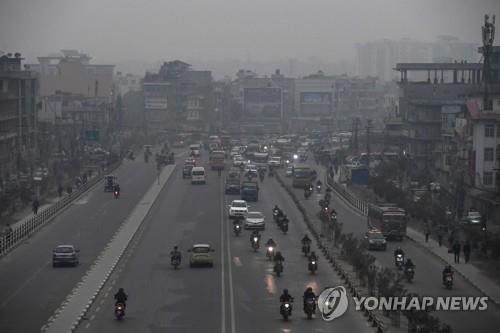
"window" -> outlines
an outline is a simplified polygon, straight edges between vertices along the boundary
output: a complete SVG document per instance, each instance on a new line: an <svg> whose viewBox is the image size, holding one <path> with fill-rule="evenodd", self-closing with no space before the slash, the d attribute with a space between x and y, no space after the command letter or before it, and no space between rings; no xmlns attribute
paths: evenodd
<svg viewBox="0 0 500 333"><path fill-rule="evenodd" d="M485 127L485 137L494 137L495 133L494 135L494 125L492 124L486 124Z"/></svg>
<svg viewBox="0 0 500 333"><path fill-rule="evenodd" d="M494 184L493 183L493 173L491 172L484 172L483 175L483 185L485 186Z"/></svg>
<svg viewBox="0 0 500 333"><path fill-rule="evenodd" d="M494 149L492 148L484 148L484 161L493 161L494 159Z"/></svg>

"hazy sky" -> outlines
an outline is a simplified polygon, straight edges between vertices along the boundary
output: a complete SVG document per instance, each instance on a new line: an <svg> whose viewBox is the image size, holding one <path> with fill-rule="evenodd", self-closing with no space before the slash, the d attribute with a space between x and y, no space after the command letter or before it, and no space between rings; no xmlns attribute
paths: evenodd
<svg viewBox="0 0 500 333"><path fill-rule="evenodd" d="M500 27L500 0L0 0L0 50L6 52L20 52L30 60L39 55L44 55L65 48L77 49L88 53L94 58L94 62L112 63L130 60L155 61L159 59L189 58L194 59L253 59L264 60L314 57L328 61L353 58L355 54L354 44L382 38L396 39L407 37L431 42L438 35L454 35L465 41L480 43L480 31L484 13L497 13L497 27ZM500 28L496 43L500 45Z"/></svg>

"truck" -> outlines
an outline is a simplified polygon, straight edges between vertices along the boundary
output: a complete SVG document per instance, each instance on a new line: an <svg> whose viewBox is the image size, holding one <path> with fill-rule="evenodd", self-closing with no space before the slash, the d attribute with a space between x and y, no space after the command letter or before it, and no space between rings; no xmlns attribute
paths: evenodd
<svg viewBox="0 0 500 333"><path fill-rule="evenodd" d="M223 151L215 150L210 153L209 160L209 164L212 170L223 170L225 167L225 152Z"/></svg>
<svg viewBox="0 0 500 333"><path fill-rule="evenodd" d="M368 185L369 175L369 171L367 168L361 167L350 168L350 176L352 184L361 185Z"/></svg>
<svg viewBox="0 0 500 333"><path fill-rule="evenodd" d="M243 181L241 185L241 192L240 190L241 195L241 199L247 201L258 201L258 194L259 190L258 183L254 181Z"/></svg>

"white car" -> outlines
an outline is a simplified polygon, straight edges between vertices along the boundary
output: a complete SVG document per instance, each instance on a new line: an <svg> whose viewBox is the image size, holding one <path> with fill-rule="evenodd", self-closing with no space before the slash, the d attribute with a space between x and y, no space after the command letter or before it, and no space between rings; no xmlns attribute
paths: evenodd
<svg viewBox="0 0 500 333"><path fill-rule="evenodd" d="M228 214L229 218L244 218L247 216L249 207L246 201L244 200L233 200L229 206L229 209Z"/></svg>
<svg viewBox="0 0 500 333"><path fill-rule="evenodd" d="M252 212L248 212L247 216L246 216L244 225L245 229L257 229L264 230L265 228L265 220L264 216L261 212L253 211Z"/></svg>
<svg viewBox="0 0 500 333"><path fill-rule="evenodd" d="M245 160L241 155L237 155L233 157L233 166L238 167L242 166L240 165L245 165Z"/></svg>
<svg viewBox="0 0 500 333"><path fill-rule="evenodd" d="M230 157L233 158L236 156L241 155L239 147L236 147L232 148L232 149L230 153Z"/></svg>
<svg viewBox="0 0 500 333"><path fill-rule="evenodd" d="M280 167L281 165L281 157L279 156L272 156L268 162L268 165L274 167Z"/></svg>

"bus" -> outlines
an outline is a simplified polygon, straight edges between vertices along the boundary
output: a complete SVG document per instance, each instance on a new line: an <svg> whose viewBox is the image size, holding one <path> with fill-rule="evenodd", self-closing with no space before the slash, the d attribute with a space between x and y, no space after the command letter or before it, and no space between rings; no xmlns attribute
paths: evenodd
<svg viewBox="0 0 500 333"><path fill-rule="evenodd" d="M313 169L306 165L294 165L293 167L292 182L292 186L295 187L304 188L313 182L314 176Z"/></svg>
<svg viewBox="0 0 500 333"><path fill-rule="evenodd" d="M225 167L225 161L224 163L225 155L225 151L215 150L210 153L209 160L209 164L212 170L217 170L222 169L222 171Z"/></svg>
<svg viewBox="0 0 500 333"><path fill-rule="evenodd" d="M387 239L396 239L401 240L406 235L407 221L408 218L405 210L392 203L378 203L376 204L369 204L368 211L368 225L370 229L377 229L381 231Z"/></svg>

